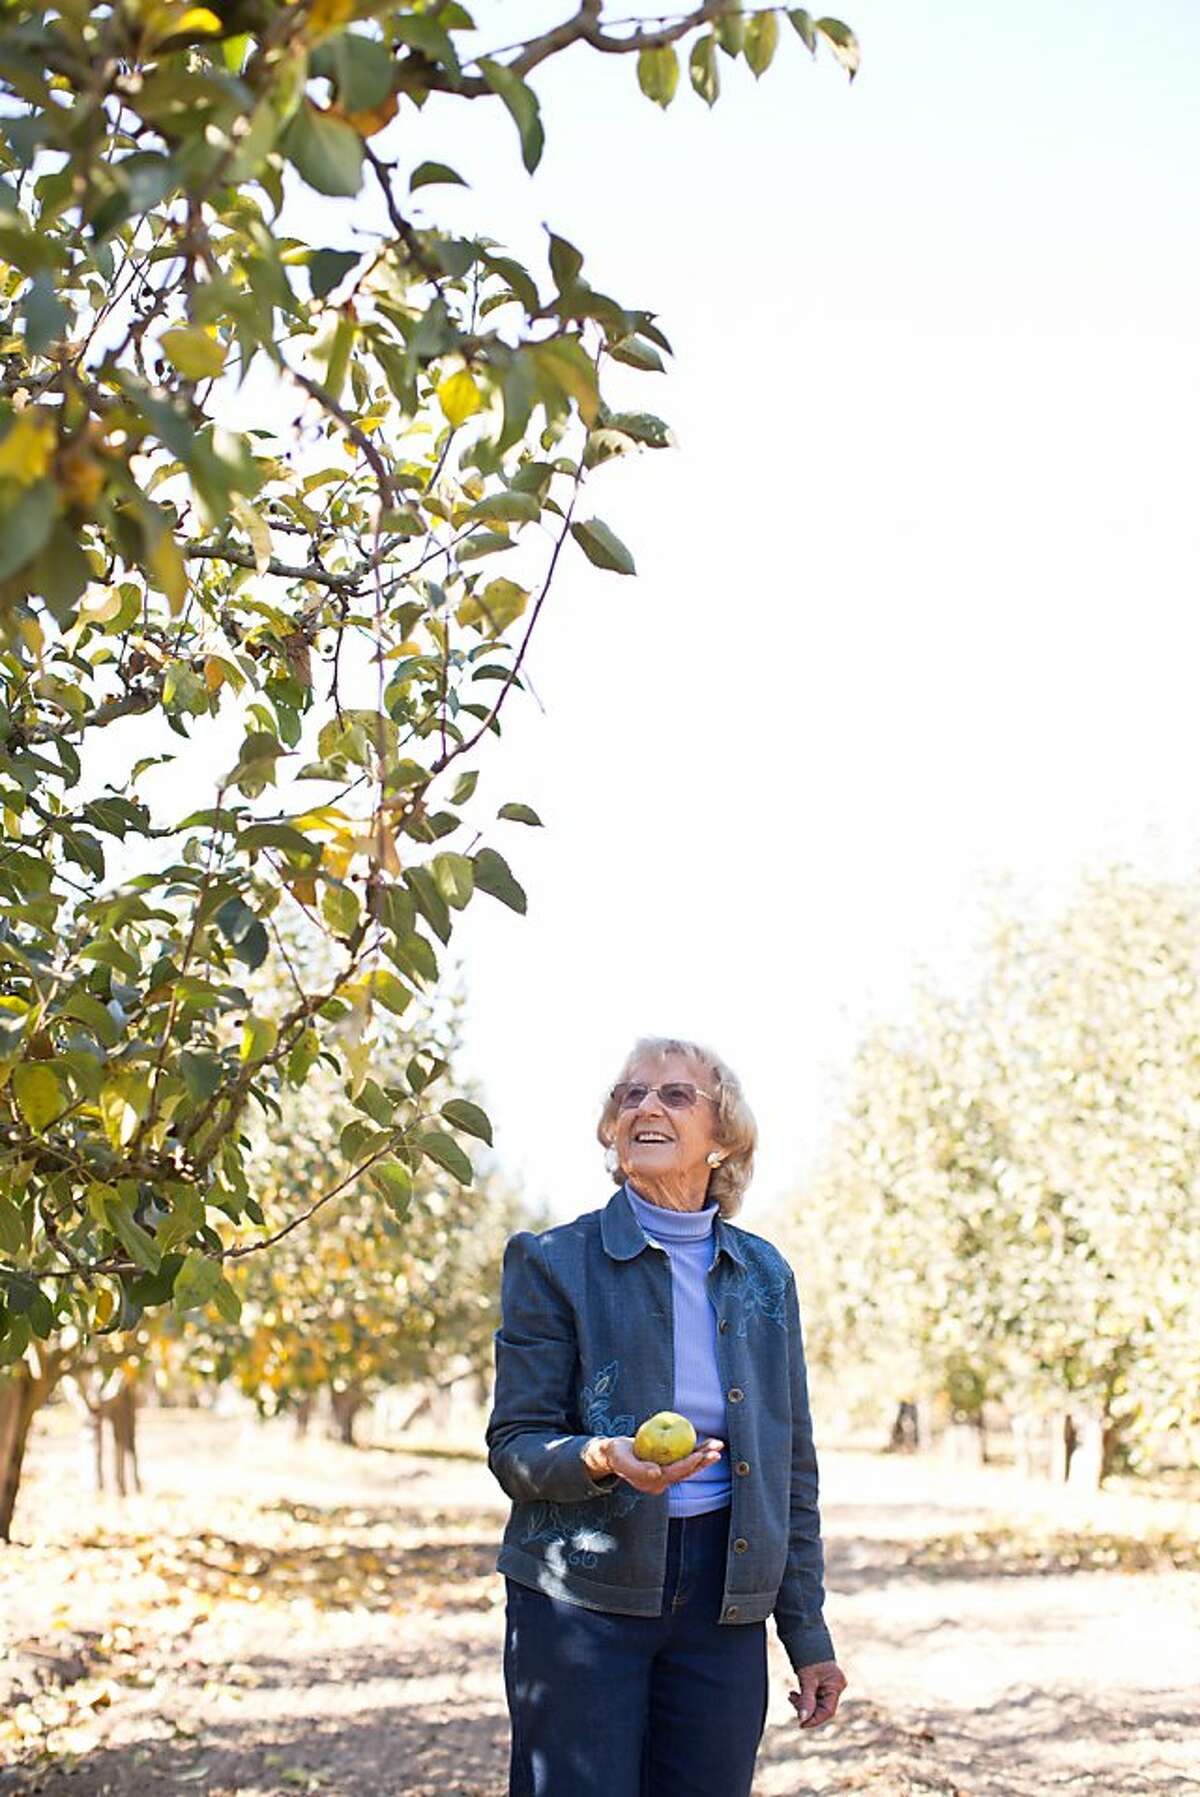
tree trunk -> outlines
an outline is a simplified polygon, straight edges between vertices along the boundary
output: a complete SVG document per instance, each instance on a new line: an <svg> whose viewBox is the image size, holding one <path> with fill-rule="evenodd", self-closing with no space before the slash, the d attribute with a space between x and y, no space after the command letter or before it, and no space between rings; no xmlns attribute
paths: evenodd
<svg viewBox="0 0 1200 1797"><path fill-rule="evenodd" d="M34 1415L50 1395L58 1380L65 1356L54 1350L39 1349L35 1349L37 1360L36 1370L24 1358L15 1364L0 1382L0 1542L9 1542L29 1433Z"/></svg>
<svg viewBox="0 0 1200 1797"><path fill-rule="evenodd" d="M356 1418L365 1402L361 1389L357 1384L352 1384L341 1390L332 1389L330 1394L333 1428L331 1432L345 1445L354 1446L354 1426Z"/></svg>
<svg viewBox="0 0 1200 1797"><path fill-rule="evenodd" d="M108 1407L113 1439L117 1489L122 1498L128 1494L127 1479L131 1477L134 1491L141 1492L136 1440L137 1395L134 1382L126 1379Z"/></svg>

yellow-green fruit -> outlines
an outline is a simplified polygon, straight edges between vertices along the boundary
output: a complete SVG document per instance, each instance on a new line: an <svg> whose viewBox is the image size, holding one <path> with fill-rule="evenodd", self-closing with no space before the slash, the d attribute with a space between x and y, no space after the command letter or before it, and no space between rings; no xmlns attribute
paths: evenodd
<svg viewBox="0 0 1200 1797"><path fill-rule="evenodd" d="M655 1414L641 1424L634 1438L633 1451L638 1458L665 1466L680 1460L692 1452L696 1444L696 1431L688 1419L674 1412L664 1411Z"/></svg>

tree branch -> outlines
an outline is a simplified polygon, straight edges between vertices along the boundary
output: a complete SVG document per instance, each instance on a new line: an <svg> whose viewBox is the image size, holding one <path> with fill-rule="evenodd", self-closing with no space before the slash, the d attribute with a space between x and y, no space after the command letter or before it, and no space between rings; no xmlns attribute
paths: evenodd
<svg viewBox="0 0 1200 1797"><path fill-rule="evenodd" d="M373 565L366 562L353 571L342 574L333 573L314 561L304 566L287 564L272 556L262 572L281 577L308 581L325 586L335 591L349 593L356 592ZM250 569L259 569L258 561L252 552L228 547L186 543L180 546L185 559L211 559Z"/></svg>

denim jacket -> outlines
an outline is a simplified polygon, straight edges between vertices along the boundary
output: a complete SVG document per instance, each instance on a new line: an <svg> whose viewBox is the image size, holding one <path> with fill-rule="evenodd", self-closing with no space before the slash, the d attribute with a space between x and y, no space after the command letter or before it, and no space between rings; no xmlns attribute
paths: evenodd
<svg viewBox="0 0 1200 1797"><path fill-rule="evenodd" d="M581 1456L597 1435L631 1435L646 1416L673 1407L674 1369L672 1280L668 1254L644 1233L621 1186L605 1207L539 1233L518 1232L508 1240L503 1259L501 1326L495 1334L495 1398L486 1433L489 1467L513 1505L496 1564L500 1573L557 1598L602 1611L638 1616L661 1614L669 1515L665 1493L640 1493L614 1475L594 1481ZM796 1286L789 1264L769 1242L718 1217L714 1219L714 1258L706 1279L717 1318L716 1353L725 1394L732 1490L728 1553L720 1622L738 1625L772 1616L794 1669L834 1657L824 1620L818 1486Z"/></svg>

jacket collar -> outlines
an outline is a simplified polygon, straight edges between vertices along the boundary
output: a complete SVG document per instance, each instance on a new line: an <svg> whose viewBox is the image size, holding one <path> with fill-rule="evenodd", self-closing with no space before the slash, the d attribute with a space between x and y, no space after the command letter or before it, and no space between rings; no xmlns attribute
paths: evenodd
<svg viewBox="0 0 1200 1797"><path fill-rule="evenodd" d="M614 1193L601 1214L601 1235L604 1248L611 1258L618 1260L632 1259L650 1245L649 1239L634 1213L623 1183ZM713 1223L715 1250L714 1256L724 1253L744 1270L745 1262L731 1227L718 1214Z"/></svg>

